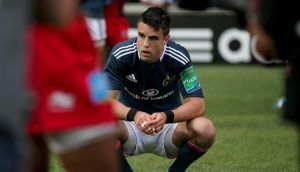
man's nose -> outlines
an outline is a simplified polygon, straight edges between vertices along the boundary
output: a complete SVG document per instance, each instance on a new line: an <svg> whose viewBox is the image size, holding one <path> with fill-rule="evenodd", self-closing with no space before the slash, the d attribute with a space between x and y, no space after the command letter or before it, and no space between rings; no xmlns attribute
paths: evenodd
<svg viewBox="0 0 300 172"><path fill-rule="evenodd" d="M147 38L145 38L143 44L144 47L149 47L150 43L149 44L149 39Z"/></svg>

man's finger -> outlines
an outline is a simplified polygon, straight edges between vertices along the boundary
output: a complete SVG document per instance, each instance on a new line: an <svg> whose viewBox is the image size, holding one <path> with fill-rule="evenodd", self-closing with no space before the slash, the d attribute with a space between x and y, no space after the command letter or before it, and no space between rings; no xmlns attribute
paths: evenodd
<svg viewBox="0 0 300 172"><path fill-rule="evenodd" d="M141 124L141 128L145 128L143 127L149 122L145 121Z"/></svg>

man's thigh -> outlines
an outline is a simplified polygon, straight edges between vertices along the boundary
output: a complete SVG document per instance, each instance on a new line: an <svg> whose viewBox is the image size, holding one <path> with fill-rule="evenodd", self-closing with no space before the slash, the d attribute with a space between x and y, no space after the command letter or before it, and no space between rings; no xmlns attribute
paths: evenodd
<svg viewBox="0 0 300 172"><path fill-rule="evenodd" d="M172 139L173 143L178 147L180 147L181 144L185 141L189 139L189 134L187 126L187 122L180 122L175 129L173 134Z"/></svg>
<svg viewBox="0 0 300 172"><path fill-rule="evenodd" d="M88 172L99 171L108 171L117 172L119 169L119 165L116 140L115 133L115 125L109 124L100 124L102 125L97 125L64 131L56 133L52 133L45 135L45 140L47 144L51 151L55 153L61 158L64 168L71 172L79 172L84 171Z"/></svg>
<svg viewBox="0 0 300 172"><path fill-rule="evenodd" d="M92 143L100 138L104 138L113 135L115 136L116 129L115 128L115 124L97 124L99 125L94 125L73 129L67 130L59 132L53 133L49 133L44 135L45 140L49 148L52 152L60 154L62 153L69 152L80 149L80 148Z"/></svg>
<svg viewBox="0 0 300 172"><path fill-rule="evenodd" d="M133 122L124 121L124 125L127 131L128 135L128 139L124 142L123 141L124 150L125 154L130 155L137 155L145 153L152 153L163 157L167 157L170 158L176 156L176 155L178 151L178 147L174 144L172 140L173 134L177 125L177 123L171 124L165 124L164 129L155 135L154 136L148 135L139 130Z"/></svg>
<svg viewBox="0 0 300 172"><path fill-rule="evenodd" d="M59 158L60 157L66 170L72 172L83 172L81 171L90 172L101 171L118 172L120 168L119 167L119 159L116 144L116 139L114 135L109 135L95 140L91 143L85 146L78 149L72 151L59 154Z"/></svg>
<svg viewBox="0 0 300 172"><path fill-rule="evenodd" d="M215 129L213 124L211 120L206 117L202 116L193 119L189 121L179 123L176 128L173 135L173 143L177 146L179 146L186 141L191 140L202 138L203 139L207 139L204 137L208 134L205 133L211 133L215 132Z"/></svg>

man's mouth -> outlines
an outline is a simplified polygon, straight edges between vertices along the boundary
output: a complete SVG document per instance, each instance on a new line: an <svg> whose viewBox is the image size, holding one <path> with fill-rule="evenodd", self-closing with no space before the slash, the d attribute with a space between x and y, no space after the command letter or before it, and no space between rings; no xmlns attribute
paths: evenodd
<svg viewBox="0 0 300 172"><path fill-rule="evenodd" d="M150 52L148 51L143 50L142 53L143 56L149 56Z"/></svg>

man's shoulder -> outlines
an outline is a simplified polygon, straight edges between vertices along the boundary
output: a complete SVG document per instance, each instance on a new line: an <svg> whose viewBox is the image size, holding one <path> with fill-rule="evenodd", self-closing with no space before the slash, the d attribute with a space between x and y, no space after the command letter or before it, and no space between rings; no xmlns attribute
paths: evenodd
<svg viewBox="0 0 300 172"><path fill-rule="evenodd" d="M169 40L166 46L165 53L169 58L172 61L174 61L179 64L184 65L185 65L191 61L190 56L186 48L181 45L174 42L175 41Z"/></svg>
<svg viewBox="0 0 300 172"><path fill-rule="evenodd" d="M137 47L136 40L137 39L134 38L130 39L126 41L119 43L115 46L114 47L111 52L111 56L112 55L117 59L119 59L125 57L130 56L136 53L137 51Z"/></svg>
<svg viewBox="0 0 300 172"><path fill-rule="evenodd" d="M185 47L178 43L172 40L169 40L167 44L167 47L170 47L179 51L187 51Z"/></svg>

